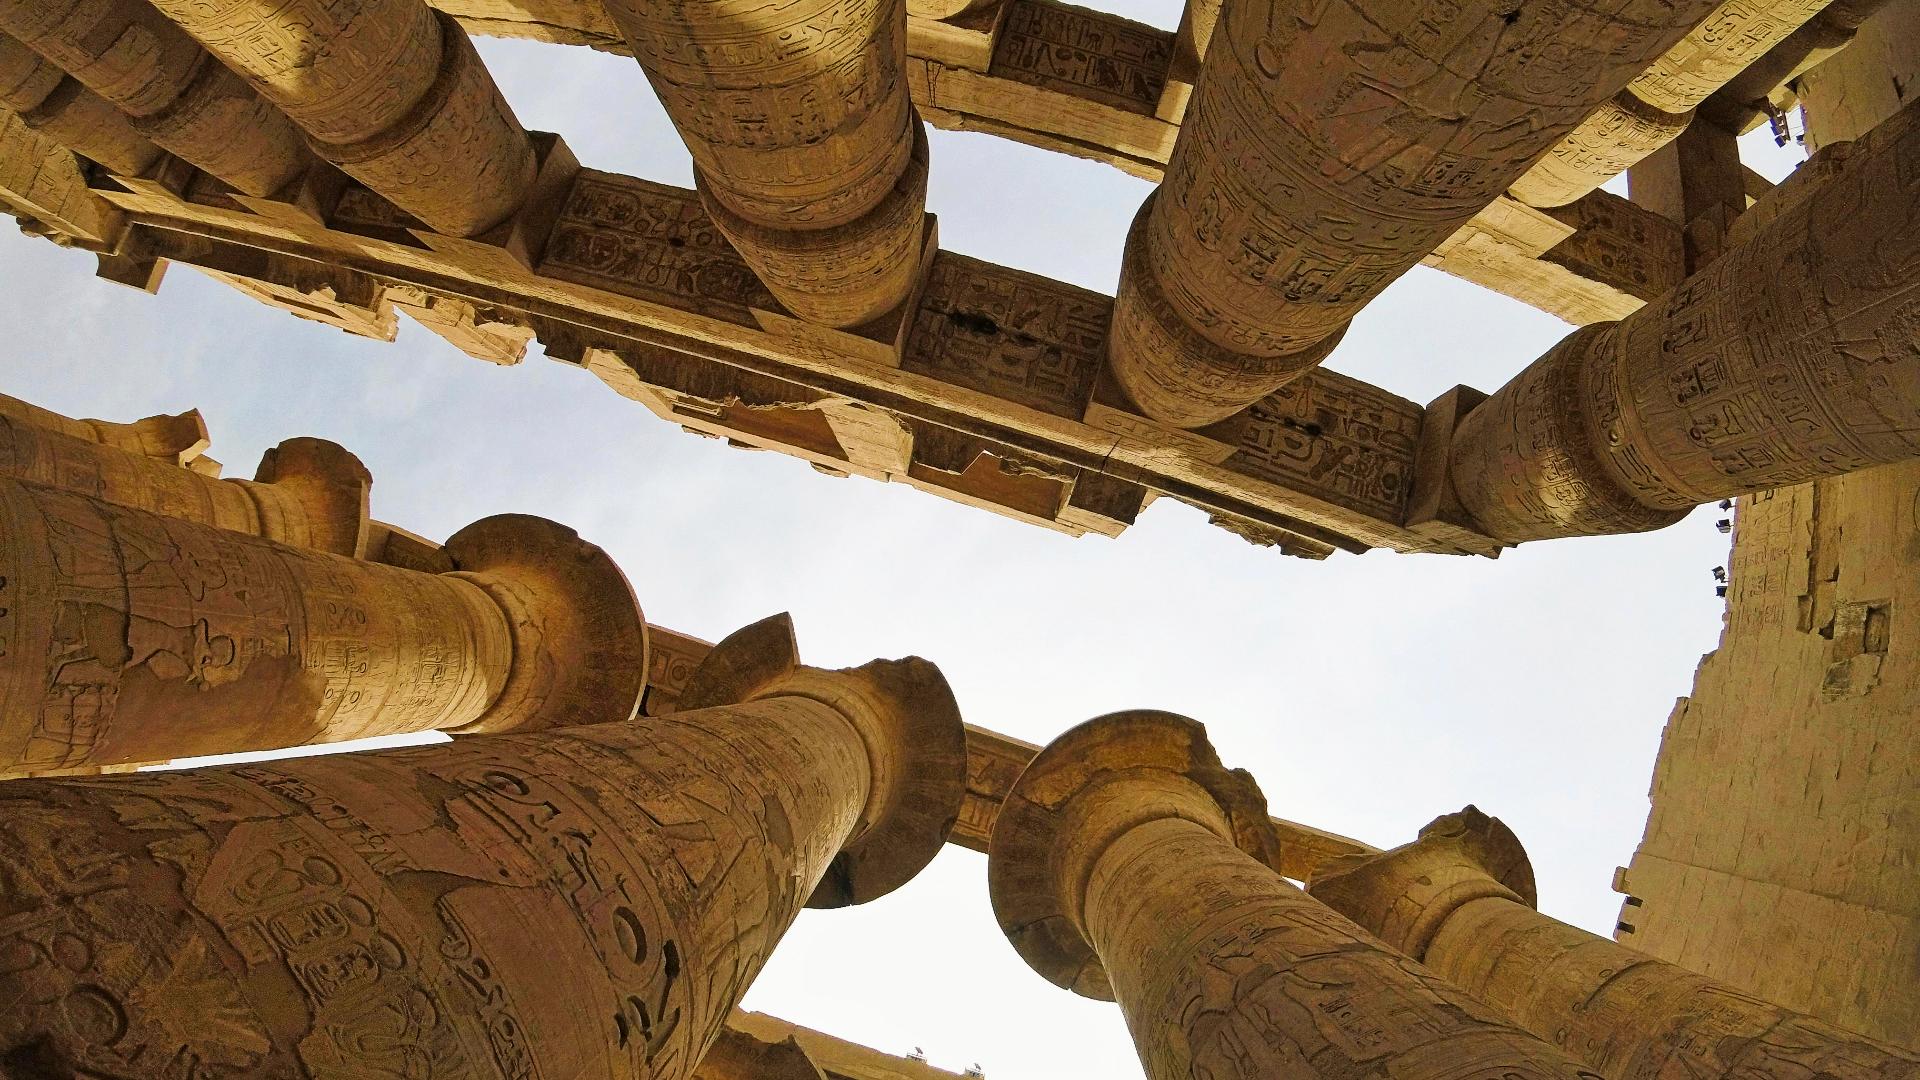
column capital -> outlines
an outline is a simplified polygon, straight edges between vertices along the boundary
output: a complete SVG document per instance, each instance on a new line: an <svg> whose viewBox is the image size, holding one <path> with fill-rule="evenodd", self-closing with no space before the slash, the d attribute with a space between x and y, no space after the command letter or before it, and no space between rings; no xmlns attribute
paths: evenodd
<svg viewBox="0 0 1920 1080"><path fill-rule="evenodd" d="M506 614L512 641L512 659L503 687L488 711L454 733L469 734L535 730L629 719L638 708L648 668L647 624L628 579L607 553L562 524L531 515L505 514L477 520L450 537L443 549L455 567L453 575L478 583Z"/></svg>
<svg viewBox="0 0 1920 1080"><path fill-rule="evenodd" d="M1515 835L1503 822L1470 805L1455 813L1443 815L1421 829L1415 841L1375 854L1337 856L1324 862L1315 871L1307 891L1323 903L1370 930L1394 948L1415 960L1422 960L1436 933L1454 911L1473 900L1494 896L1537 908L1537 895L1530 859Z"/></svg>
<svg viewBox="0 0 1920 1080"><path fill-rule="evenodd" d="M1051 742L1024 770L1002 806L990 844L989 891L999 925L1028 965L1057 985L1094 999L1113 1000L1113 990L1085 927L1084 910L1088 880L1101 855L1121 834L1151 821L1174 818L1196 822L1269 867L1279 866L1278 840L1266 810L1265 799L1248 773L1224 768L1198 721L1154 709L1112 713L1080 724Z"/></svg>
<svg viewBox="0 0 1920 1080"><path fill-rule="evenodd" d="M802 697L825 704L841 714L858 733L868 753L873 786L852 837L835 858L807 903L809 907L828 908L866 903L903 885L939 853L958 817L965 794L966 752L964 724L950 688L937 666L919 657L872 661L854 669L828 670L801 664L790 614L780 613L739 629L714 646L690 678L675 711L683 712L777 697Z"/></svg>

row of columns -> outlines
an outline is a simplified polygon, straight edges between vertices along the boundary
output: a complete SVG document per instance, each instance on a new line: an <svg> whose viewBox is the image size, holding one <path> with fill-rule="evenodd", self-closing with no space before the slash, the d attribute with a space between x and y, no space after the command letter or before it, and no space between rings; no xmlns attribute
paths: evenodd
<svg viewBox="0 0 1920 1080"><path fill-rule="evenodd" d="M2 0L0 15L0 103L70 149L123 176L141 175L164 148L248 197L273 198L315 168L315 155L352 176L438 232L467 237L490 230L518 210L534 185L535 150L459 25L419 0L359 0L353 3L298 2L278 5L132 0Z"/></svg>
<svg viewBox="0 0 1920 1080"><path fill-rule="evenodd" d="M1589 325L1571 334L1461 419L1447 450L1451 490L1483 533L1505 542L1645 530L1667 525L1704 503L1920 456L1920 107L1909 107L1854 144L1823 151L1843 161L1811 192L1786 188L1752 211L1763 223L1671 292L1620 322Z"/></svg>
<svg viewBox="0 0 1920 1080"><path fill-rule="evenodd" d="M203 461L204 429L192 413L122 425L75 421L0 398L0 735L50 737L49 703L95 723L91 764L333 741L379 731L454 729L446 745L120 777L12 779L0 793L0 1063L25 1075L150 1075L187 1061L203 1071L263 1077L417 1075L429 1067L471 1074L690 1077L799 909L864 903L906 883L945 843L966 793L965 729L939 669L917 657L834 672L804 666L784 615L750 625L712 647L667 717L633 718L647 657L637 605L606 555L548 521L503 515L455 534L438 575L365 562L367 472L343 450L313 439L282 444L256 482L227 481L180 463ZM1916 1055L1825 1025L1539 915L1525 851L1505 826L1469 806L1394 850L1324 860L1303 889L1281 877L1279 841L1253 778L1222 766L1199 724L1168 713L1130 711L1079 725L1039 752L1012 788L992 834L987 883L997 919L1020 956L1057 985L1120 1004L1151 1080L1467 1076L1909 1080L1920 1075ZM37 762L31 742L0 741L0 763ZM723 1043L735 1072L779 1065Z"/></svg>

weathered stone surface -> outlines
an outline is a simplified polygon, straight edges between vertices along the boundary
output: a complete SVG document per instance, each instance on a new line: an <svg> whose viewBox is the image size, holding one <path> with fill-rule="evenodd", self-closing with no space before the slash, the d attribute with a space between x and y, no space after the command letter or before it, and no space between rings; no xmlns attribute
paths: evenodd
<svg viewBox="0 0 1920 1080"><path fill-rule="evenodd" d="M150 165L158 155L158 149L134 131L124 114L16 39L0 33L0 106L19 114L24 124L66 147L121 174L136 174Z"/></svg>
<svg viewBox="0 0 1920 1080"><path fill-rule="evenodd" d="M904 0L783 0L778 4L697 3L680 0L620 0L607 8L694 156L702 192L718 225L788 309L808 320L839 327L864 323L898 306L908 293L921 263L926 149L906 90Z"/></svg>
<svg viewBox="0 0 1920 1080"><path fill-rule="evenodd" d="M158 415L127 423L71 418L6 395L0 395L0 418L119 450L182 465L201 455L210 444L206 426L197 410L171 415Z"/></svg>
<svg viewBox="0 0 1920 1080"><path fill-rule="evenodd" d="M626 718L638 703L645 664L644 625L619 572L599 550L543 519L503 516L470 525L447 544L458 574L422 574L290 546L9 479L0 484L8 526L0 535L6 595L0 668L0 769L30 772L272 748L435 728L486 731Z"/></svg>
<svg viewBox="0 0 1920 1080"><path fill-rule="evenodd" d="M1700 503L1920 456L1920 111L1910 108L1869 135L1815 196L1794 204L1668 295L1618 324L1589 327L1569 337L1465 418L1452 457L1452 486L1485 533L1505 541L1645 529L1667 524Z"/></svg>
<svg viewBox="0 0 1920 1080"><path fill-rule="evenodd" d="M264 196L285 185L308 160L290 123L202 50L192 39L150 6L137 0L9 0L0 6L0 29L39 53L128 116L140 134L248 194Z"/></svg>
<svg viewBox="0 0 1920 1080"><path fill-rule="evenodd" d="M253 482L217 479L163 460L72 436L0 415L0 475L72 492L138 510L274 540L289 545L354 557L365 555L371 476L359 460L337 444L312 438L289 439L266 453Z"/></svg>
<svg viewBox="0 0 1920 1080"><path fill-rule="evenodd" d="M408 749L102 781L18 781L0 788L0 897L34 918L0 931L14 960L0 976L0 1057L45 1071L154 1072L182 1059L263 1078L457 1071L479 1077L623 1075L685 1079L803 904L861 901L901 883L936 851L959 798L960 719L939 672L924 661L877 662L847 673L807 670L764 650L743 657L725 642L708 659L707 691L750 690L749 700L679 713L669 721L638 720Z"/></svg>
<svg viewBox="0 0 1920 1080"><path fill-rule="evenodd" d="M1427 5L1333 0L1276 16L1268 4L1227 8L1162 184L1136 224L1116 306L1111 361L1118 381L1148 415L1179 426L1198 427L1230 415L1313 367L1356 311L1491 203L1543 152L1686 33L1712 6L1709 0L1594 4L1573 0L1517 8L1497 3Z"/></svg>
<svg viewBox="0 0 1920 1080"><path fill-rule="evenodd" d="M1532 870L1518 841L1502 822L1470 807L1429 823L1414 842L1382 853L1338 858L1320 866L1309 886L1310 894L1604 1076L1631 1076L1674 1080L1822 1075L1866 1079L1920 1076L1920 1057L1828 1025L1535 912Z"/></svg>
<svg viewBox="0 0 1920 1080"><path fill-rule="evenodd" d="M1000 925L1025 960L1052 981L1086 996L1118 1000L1150 1080L1202 1077L1245 1080L1282 1074L1333 1077L1379 1072L1410 1078L1487 1074L1573 1078L1591 1075L1553 1048L1498 1019L1485 1005L1389 950L1278 875L1276 839L1266 823L1263 798L1247 774L1223 769L1198 724L1171 714L1140 711L1110 715L1078 726L1051 743L1021 775L995 828L989 867L989 888Z"/></svg>
<svg viewBox="0 0 1920 1080"><path fill-rule="evenodd" d="M521 207L533 185L537 169L533 146L464 32L450 17L432 16L441 40L434 79L402 116L370 135L350 142L312 137L314 151L438 232L461 237L482 233L501 223Z"/></svg>

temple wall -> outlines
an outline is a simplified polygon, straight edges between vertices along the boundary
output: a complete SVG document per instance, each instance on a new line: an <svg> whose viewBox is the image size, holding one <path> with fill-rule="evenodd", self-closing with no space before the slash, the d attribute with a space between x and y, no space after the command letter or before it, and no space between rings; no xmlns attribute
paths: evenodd
<svg viewBox="0 0 1920 1080"><path fill-rule="evenodd" d="M1679 701L1668 723L1653 781L1648 832L1619 886L1627 895L1617 940L1831 1022L1908 1047L1920 1046L1920 743L1920 463L1909 462L1743 499L1737 506L1726 621L1720 647L1702 661L1692 695ZM1899 0L1864 27L1854 45L1800 82L1811 147L1848 140L1920 95L1920 0Z"/></svg>

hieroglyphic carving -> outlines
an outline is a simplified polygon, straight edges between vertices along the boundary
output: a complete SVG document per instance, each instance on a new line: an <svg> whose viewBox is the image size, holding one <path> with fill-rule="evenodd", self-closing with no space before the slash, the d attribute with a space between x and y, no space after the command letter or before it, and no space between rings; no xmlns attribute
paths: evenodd
<svg viewBox="0 0 1920 1080"><path fill-rule="evenodd" d="M1200 432L1235 448L1225 466L1387 520L1398 521L1404 514L1412 483L1414 459L1421 423L1422 407L1354 379L1320 369L1280 389L1230 419Z"/></svg>
<svg viewBox="0 0 1920 1080"><path fill-rule="evenodd" d="M697 197L686 191L618 175L582 169L557 219L539 269L541 274L754 326L749 308L772 306L773 299L703 211Z"/></svg>
<svg viewBox="0 0 1920 1080"><path fill-rule="evenodd" d="M901 363L903 370L923 372L1058 416L1078 419L1084 412L1103 358L1111 298L953 254L936 255Z"/></svg>
<svg viewBox="0 0 1920 1080"><path fill-rule="evenodd" d="M902 820L930 809L892 789L891 767L936 791L938 757L902 744L916 730L886 710L937 705L945 686L923 660L813 676L858 685L845 710L769 687L759 700L649 721L594 725L530 739L507 735L415 749L131 778L115 788L92 782L16 781L0 792L0 892L18 917L0 929L1 1058L13 1069L54 1062L111 1075L295 1077L365 1075L494 1078L623 1075L684 1079L831 863L855 846L892 843L890 872L910 874L939 848L939 836L899 835ZM959 741L950 695L944 712L924 719ZM857 885L865 873L833 867Z"/></svg>
<svg viewBox="0 0 1920 1080"><path fill-rule="evenodd" d="M921 261L926 174L926 145L905 86L905 0L782 0L774 4L684 2L680 0L618 0L607 7L695 159L699 187L717 224L785 305L801 317L833 326L858 326L896 307L911 289Z"/></svg>
<svg viewBox="0 0 1920 1080"><path fill-rule="evenodd" d="M711 643L655 625L649 625L649 666L643 712L649 716L661 716L673 712L676 704L698 666L713 647Z"/></svg>
<svg viewBox="0 0 1920 1080"><path fill-rule="evenodd" d="M1380 1072L1416 1080L1476 1075L1573 1080L1593 1077L1560 1052L1502 1020L1483 1004L1393 951L1283 879L1274 869L1278 843L1265 823L1264 800L1248 775L1223 769L1198 724L1171 714L1140 711L1106 716L1070 730L1043 750L1015 785L994 831L988 882L997 920L1023 958L1050 981L1089 997L1118 1000L1149 1080L1245 1080L1280 1075L1335 1078Z"/></svg>
<svg viewBox="0 0 1920 1080"><path fill-rule="evenodd" d="M8 0L0 5L0 29L34 49L129 116L140 133L248 194L264 196L280 188L305 166L308 158L290 122L209 57L193 40L151 6L132 0L102 0L77 6L53 0Z"/></svg>
<svg viewBox="0 0 1920 1080"><path fill-rule="evenodd" d="M1535 912L1533 873L1524 850L1504 824L1471 806L1426 825L1415 842L1382 853L1337 859L1322 866L1309 886L1310 894L1602 1075L1687 1080L1819 1073L1856 1080L1920 1075L1920 1057L1834 1027Z"/></svg>
<svg viewBox="0 0 1920 1080"><path fill-rule="evenodd" d="M1372 3L1367 0L1322 0L1277 18L1260 4L1227 9L1161 187L1132 237L1116 310L1113 352L1116 377L1150 416L1187 427L1222 419L1312 366L1289 360L1329 341L1358 309L1496 198L1546 149L1686 32L1712 1L1601 3L1574 0L1520 8L1493 2Z"/></svg>
<svg viewBox="0 0 1920 1080"><path fill-rule="evenodd" d="M1609 192L1596 190L1566 205L1550 210L1549 215L1573 227L1574 233L1543 253L1542 260L1568 269L1585 278L1613 282L1624 291L1642 300L1654 300L1682 282L1686 265L1683 238L1674 222Z"/></svg>
<svg viewBox="0 0 1920 1080"><path fill-rule="evenodd" d="M989 75L1045 88L1066 91L1079 97L1150 116L1161 98L1173 52L1173 38L1162 31L1102 12L1032 0L1012 0L996 39Z"/></svg>
<svg viewBox="0 0 1920 1080"><path fill-rule="evenodd" d="M8 35L0 34L0 106L17 114L26 125L66 147L123 175L136 174L151 164L160 151L134 130L123 113L22 43Z"/></svg>
<svg viewBox="0 0 1920 1080"><path fill-rule="evenodd" d="M1629 84L1630 91L1641 100L1672 113L1683 113L1695 108L1726 83L1828 6L1831 0L1727 0Z"/></svg>
<svg viewBox="0 0 1920 1080"><path fill-rule="evenodd" d="M1507 540L1645 529L1670 522L1701 503L1920 455L1920 136L1920 109L1910 108L1869 135L1815 196L1784 209L1737 247L1626 321L1577 331L1465 418L1452 456L1454 490L1488 534Z"/></svg>
<svg viewBox="0 0 1920 1080"><path fill-rule="evenodd" d="M6 526L0 573L12 590L0 653L0 770L36 771L263 749L431 729L500 730L630 716L644 676L644 633L624 580L598 550L539 518L500 517L471 525L447 545L459 575L424 574L308 550L9 479L0 484Z"/></svg>

